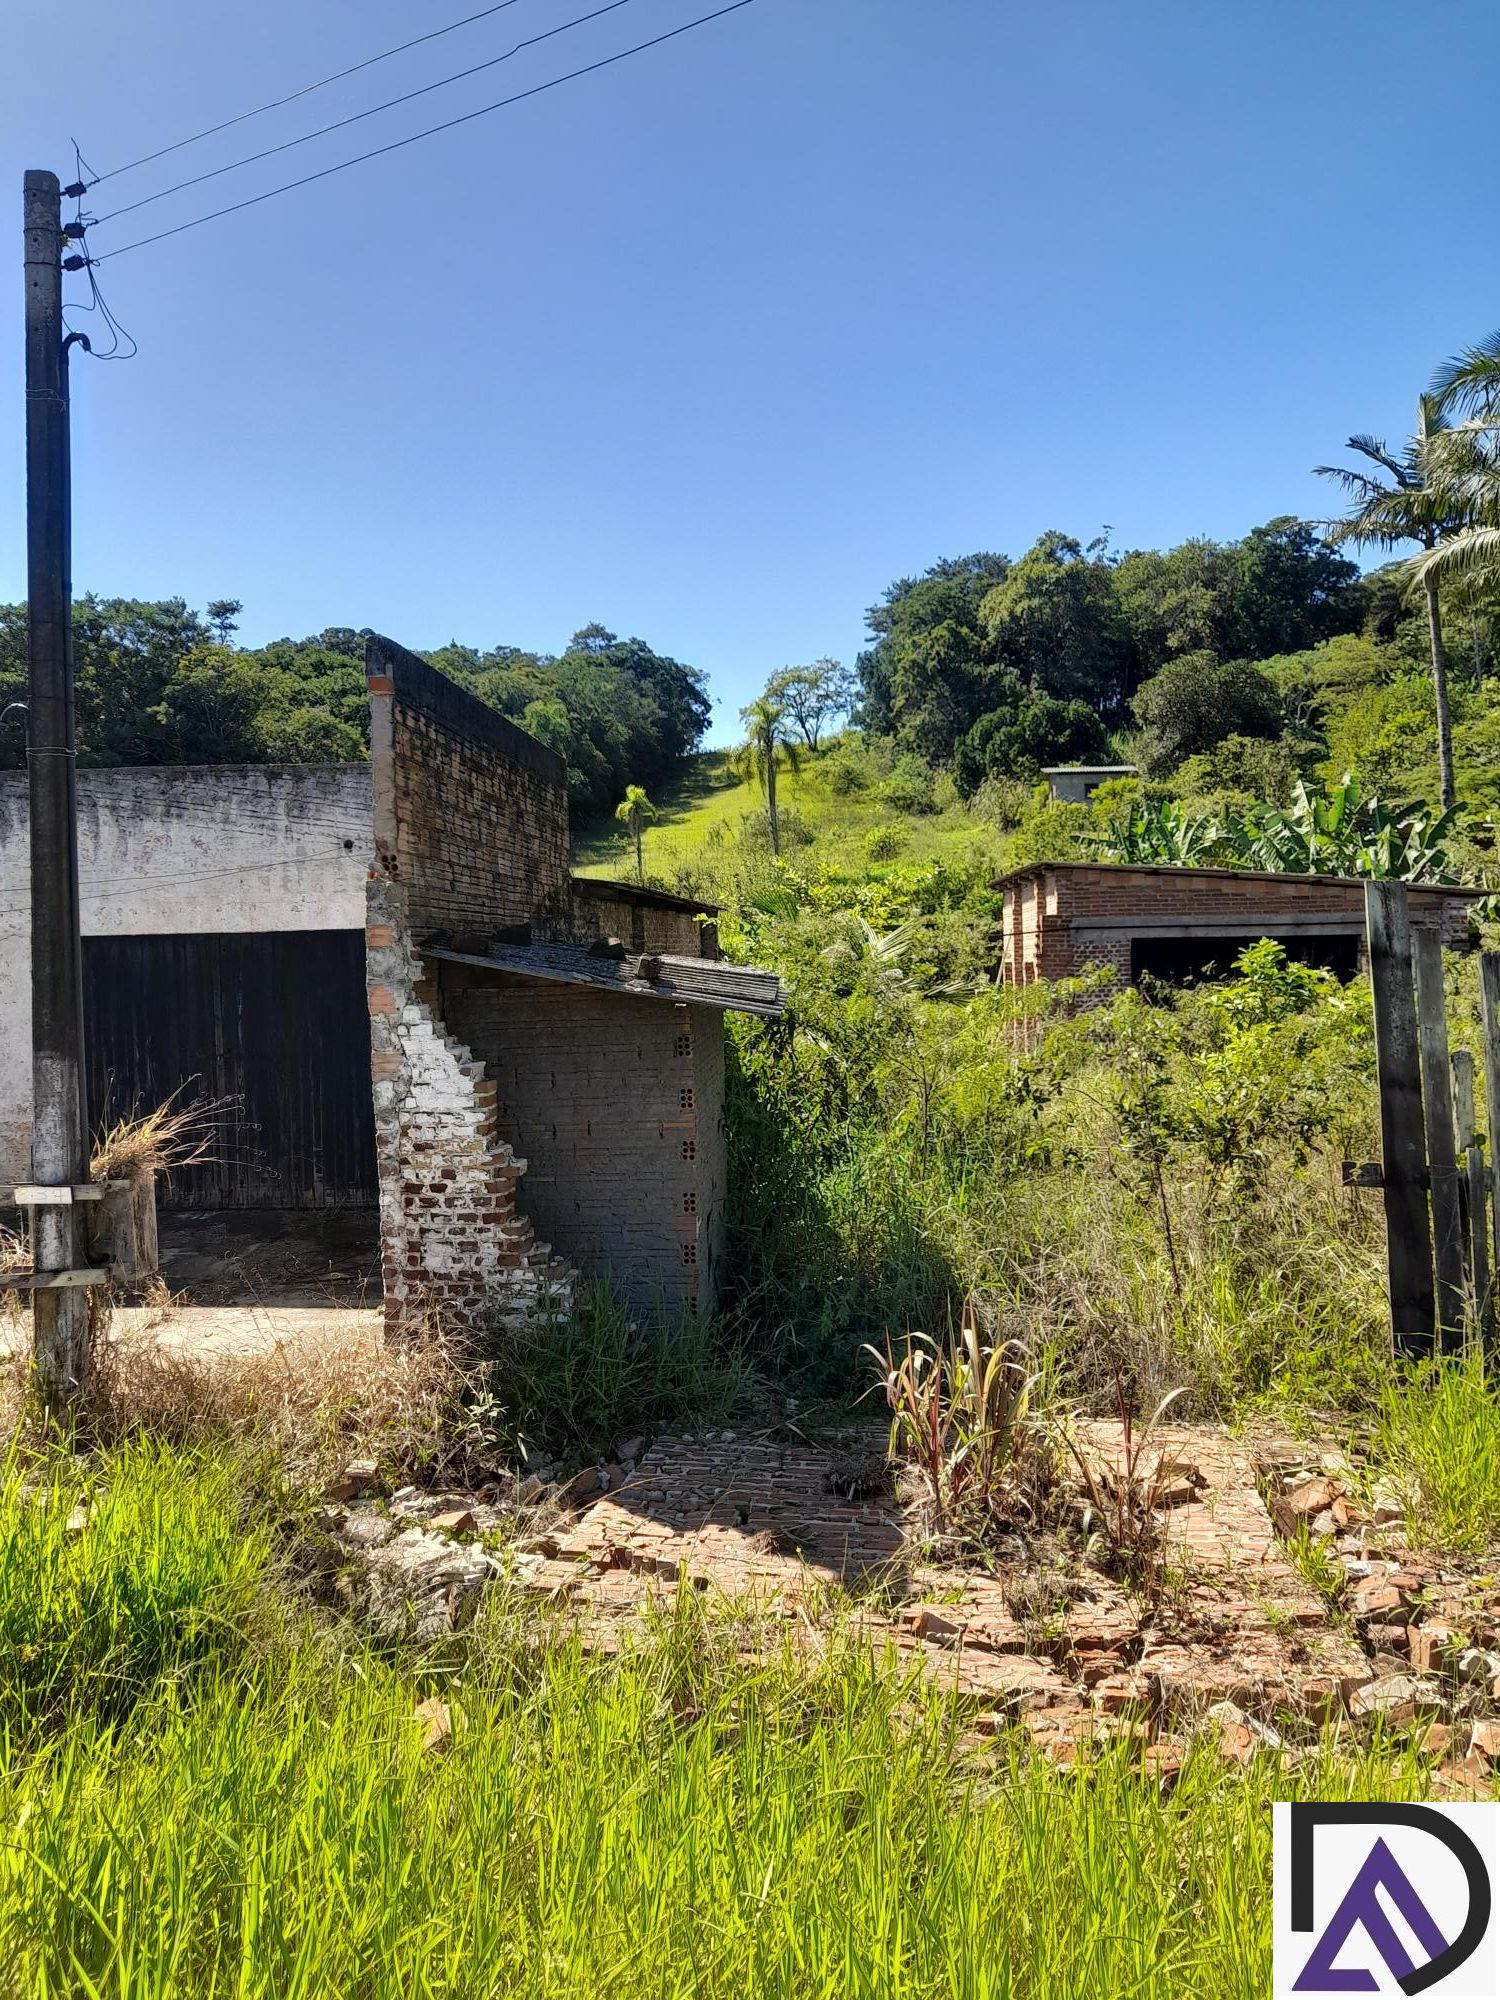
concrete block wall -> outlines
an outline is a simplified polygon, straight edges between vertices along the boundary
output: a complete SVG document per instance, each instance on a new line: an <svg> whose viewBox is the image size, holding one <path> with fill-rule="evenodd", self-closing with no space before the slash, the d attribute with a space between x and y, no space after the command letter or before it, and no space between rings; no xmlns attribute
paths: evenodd
<svg viewBox="0 0 1500 2000"><path fill-rule="evenodd" d="M726 1176L723 1112L724 1028L718 1011L605 994L589 988L473 973L465 967L445 963L441 977L443 1017L499 1085L499 1133L527 1158L526 1205L539 1230L585 1275L610 1279L639 1304L714 1308L722 1271Z"/></svg>
<svg viewBox="0 0 1500 2000"><path fill-rule="evenodd" d="M367 764L321 766L129 767L78 771L81 931L88 937L362 929L372 832L371 775ZM31 1172L31 1049L29 829L26 773L0 772L0 1199Z"/></svg>

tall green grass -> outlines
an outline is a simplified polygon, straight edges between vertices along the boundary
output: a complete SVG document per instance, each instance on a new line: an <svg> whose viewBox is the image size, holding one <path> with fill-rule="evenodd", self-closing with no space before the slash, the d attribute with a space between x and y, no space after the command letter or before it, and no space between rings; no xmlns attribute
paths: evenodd
<svg viewBox="0 0 1500 2000"><path fill-rule="evenodd" d="M723 1420L735 1414L750 1393L753 1378L737 1343L717 1324L682 1309L636 1309L606 1284L580 1286L569 1318L533 1331L496 1330L489 1341L491 1392L485 1415L503 1445L591 1458L608 1456L621 1438L670 1426Z"/></svg>
<svg viewBox="0 0 1500 2000"><path fill-rule="evenodd" d="M207 1452L182 1454L141 1439L92 1466L57 1453L35 1462L13 1450L0 1466L0 1727L12 1746L44 1727L87 1714L116 1723L154 1686L236 1654L266 1586L272 1551L270 1530L249 1516L248 1476L235 1458Z"/></svg>
<svg viewBox="0 0 1500 2000"><path fill-rule="evenodd" d="M1475 1558L1500 1548L1500 1403L1491 1369L1477 1350L1464 1358L1435 1361L1416 1371L1386 1379L1374 1441L1375 1460L1395 1482L1407 1507L1408 1528L1417 1544L1449 1556Z"/></svg>
<svg viewBox="0 0 1500 2000"><path fill-rule="evenodd" d="M1415 1757L1315 1755L1299 1767L1227 1772L1210 1753L1193 1758L1169 1800L1118 1751L1085 1777L1054 1773L1014 1740L969 1749L951 1700L895 1679L855 1647L811 1667L788 1652L753 1666L692 1609L639 1653L604 1662L520 1632L495 1632L449 1695L456 1732L446 1755L425 1750L411 1683L383 1664L310 1647L278 1666L158 1692L124 1734L84 1719L0 1778L0 1951L8 1993L149 2000L215 1994L282 2000L432 1996L789 1996L1011 2000L1011 1996L1195 1996L1247 2000L1268 1988L1270 1799L1282 1796L1422 1796L1426 1777Z"/></svg>

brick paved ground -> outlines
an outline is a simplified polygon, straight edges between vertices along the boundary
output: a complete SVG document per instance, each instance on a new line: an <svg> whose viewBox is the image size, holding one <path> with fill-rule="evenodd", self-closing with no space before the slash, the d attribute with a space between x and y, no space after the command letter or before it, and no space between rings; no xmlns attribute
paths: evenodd
<svg viewBox="0 0 1500 2000"><path fill-rule="evenodd" d="M529 1589L578 1611L594 1643L614 1647L649 1600L670 1598L681 1582L758 1602L766 1615L814 1630L833 1585L856 1594L855 1623L872 1642L1002 1711L1021 1711L1040 1736L1066 1746L1100 1726L1171 1727L1229 1699L1255 1714L1296 1712L1314 1720L1340 1709L1374 1678L1363 1650L1289 1567L1259 1491L1251 1450L1207 1429L1181 1429L1155 1436L1175 1461L1175 1504L1168 1511L1170 1587L1155 1610L1085 1562L1014 1561L995 1571L925 1564L910 1542L896 1496L847 1497L837 1482L851 1460L847 1447L785 1446L731 1433L659 1440L623 1488L589 1505L524 1573ZM1118 1425L1089 1425L1085 1448L1108 1464L1122 1449Z"/></svg>

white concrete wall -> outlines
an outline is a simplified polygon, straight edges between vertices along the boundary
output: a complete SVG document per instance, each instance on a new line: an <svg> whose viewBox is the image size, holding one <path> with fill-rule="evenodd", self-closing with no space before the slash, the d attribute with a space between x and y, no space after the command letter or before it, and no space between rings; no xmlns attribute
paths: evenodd
<svg viewBox="0 0 1500 2000"><path fill-rule="evenodd" d="M85 936L364 928L365 878L373 847L369 767L353 764L323 766L127 768L78 772L78 807L82 928ZM26 773L0 772L0 1205L30 1170L30 1113L29 860Z"/></svg>

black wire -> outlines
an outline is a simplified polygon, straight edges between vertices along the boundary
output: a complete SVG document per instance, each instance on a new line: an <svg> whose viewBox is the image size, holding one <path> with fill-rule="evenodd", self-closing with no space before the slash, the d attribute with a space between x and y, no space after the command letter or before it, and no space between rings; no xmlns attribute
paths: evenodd
<svg viewBox="0 0 1500 2000"><path fill-rule="evenodd" d="M186 189L276 155L504 63L522 51L630 3L630 0L607 0L605 4L588 13L519 42L505 53L289 140L168 187L98 218L100 223L106 223Z"/></svg>
<svg viewBox="0 0 1500 2000"><path fill-rule="evenodd" d="M422 131L284 184L107 253L95 263L101 263L207 223L330 176L347 168L401 149L420 140L454 128L641 53L751 4L753 0L732 0L730 4L623 51Z"/></svg>
<svg viewBox="0 0 1500 2000"><path fill-rule="evenodd" d="M499 0L497 4L373 56L280 98L230 118L100 176L90 175L90 185L97 185L101 180L113 178L271 110L277 109L401 53L493 15L516 4L518 0Z"/></svg>

